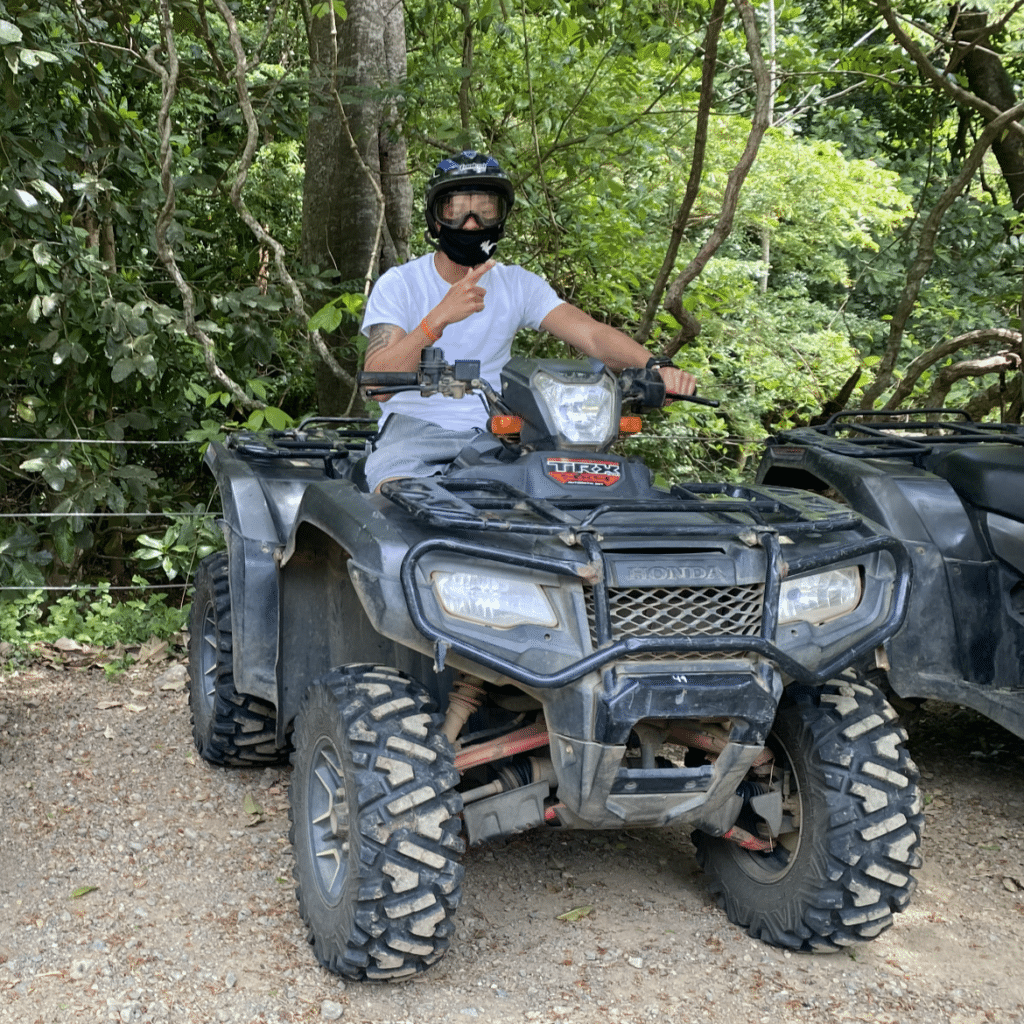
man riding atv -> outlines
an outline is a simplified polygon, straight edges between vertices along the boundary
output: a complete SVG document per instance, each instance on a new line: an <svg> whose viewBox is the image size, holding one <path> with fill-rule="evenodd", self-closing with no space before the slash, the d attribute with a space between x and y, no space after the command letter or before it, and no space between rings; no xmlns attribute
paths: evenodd
<svg viewBox="0 0 1024 1024"><path fill-rule="evenodd" d="M368 339L365 361L366 372L412 372L418 367L422 349L442 340L448 360L479 359L482 379L495 383L509 358L514 335L523 327L544 330L615 371L630 367L646 367L651 374L660 374L669 394L692 394L696 387L692 375L660 362L632 338L560 299L545 280L517 265L498 264L493 257L515 200L512 182L494 158L468 150L440 161L426 188L425 207L427 227L437 251L385 272L375 285L369 299L361 331ZM426 398L414 391L390 397L381 414L380 427L387 425L366 464L367 481L372 490L386 479L439 474L487 423L487 411L480 402L455 400L439 394Z"/></svg>
<svg viewBox="0 0 1024 1024"><path fill-rule="evenodd" d="M732 921L770 944L806 952L842 949L880 934L912 897L923 819L915 769L895 713L872 680L883 646L905 619L911 561L902 543L836 502L790 488L699 482L660 487L644 462L612 450L620 434L639 430L640 414L694 388L690 375L653 364L644 348L559 299L539 277L490 261L512 201L511 185L492 160L465 154L442 164L427 193L427 217L441 250L381 277L364 318L370 347L360 385L384 402L382 437L345 419L312 418L287 431L235 432L205 454L220 491L226 549L203 560L196 574L190 629L190 699L196 748L211 763L257 766L290 759L290 830L299 910L318 961L350 980L396 980L428 969L449 948L461 894L464 848L538 829L688 828L710 888ZM508 358L511 340L521 326L542 327L599 361Z"/></svg>

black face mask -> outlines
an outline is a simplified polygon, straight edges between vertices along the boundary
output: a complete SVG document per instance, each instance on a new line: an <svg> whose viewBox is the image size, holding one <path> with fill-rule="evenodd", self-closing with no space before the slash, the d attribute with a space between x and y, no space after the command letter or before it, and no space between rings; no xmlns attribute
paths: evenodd
<svg viewBox="0 0 1024 1024"><path fill-rule="evenodd" d="M497 225L491 228L482 230L467 230L455 229L440 225L438 237L441 250L456 264L471 267L484 263L494 255L498 242L503 234L503 225Z"/></svg>

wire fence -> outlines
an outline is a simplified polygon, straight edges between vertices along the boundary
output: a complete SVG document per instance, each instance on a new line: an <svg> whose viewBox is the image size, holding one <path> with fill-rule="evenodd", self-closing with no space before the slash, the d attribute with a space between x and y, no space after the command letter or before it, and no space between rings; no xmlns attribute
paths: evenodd
<svg viewBox="0 0 1024 1024"><path fill-rule="evenodd" d="M0 511L0 527L4 521L20 521L30 523L64 520L89 523L107 520L163 520L169 523L191 520L215 521L219 514L214 511L194 512L159 509L146 509L133 511L92 511L71 508L61 511ZM121 584L106 582L82 583L31 583L19 584L0 581L0 594L51 593L69 594L138 593L149 591L188 591L192 582L168 579L161 582L136 582ZM58 446L92 446L96 445L148 448L165 447L192 448L198 454L203 442L184 440L144 440L105 438L62 437L52 438L0 436L0 444L52 450ZM0 555L4 549L4 536L0 531ZM131 555L125 554L125 561L132 561Z"/></svg>
<svg viewBox="0 0 1024 1024"><path fill-rule="evenodd" d="M0 511L0 528L5 521L41 522L63 520L98 522L105 520L164 520L170 523L186 520L215 521L219 514L215 511L193 512L181 511L169 512L162 509L148 509L133 511L88 511L70 509L62 511ZM0 594L45 592L86 594L102 592L185 591L191 587L191 582L167 580L160 582L121 584L106 583L26 584L4 583L0 578ZM203 442L184 440L146 440L68 437L50 438L0 436L0 444L13 446L40 447L52 450L55 446L87 446L104 445L114 447L189 447L196 450L197 458ZM715 445L749 445L752 439L732 436L693 434L681 435L645 433L641 436L644 441ZM0 529L0 554L3 554L3 533Z"/></svg>

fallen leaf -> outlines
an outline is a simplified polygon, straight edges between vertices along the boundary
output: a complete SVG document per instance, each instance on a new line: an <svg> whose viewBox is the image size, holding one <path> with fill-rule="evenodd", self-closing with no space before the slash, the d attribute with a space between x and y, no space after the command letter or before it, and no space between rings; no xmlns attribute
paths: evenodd
<svg viewBox="0 0 1024 1024"><path fill-rule="evenodd" d="M262 815L263 812L261 807L257 803L251 793L246 793L243 803L243 807L246 814L253 815Z"/></svg>
<svg viewBox="0 0 1024 1024"><path fill-rule="evenodd" d="M115 734L111 727L108 725L103 734L106 739L111 740L115 739Z"/></svg>
<svg viewBox="0 0 1024 1024"><path fill-rule="evenodd" d="M52 643L58 650L67 652L74 651L82 651L87 649L83 645L76 641L67 637L63 637Z"/></svg>
<svg viewBox="0 0 1024 1024"><path fill-rule="evenodd" d="M71 894L71 898L75 899L80 898L90 893L99 889L99 886L93 885L87 885L75 889Z"/></svg>
<svg viewBox="0 0 1024 1024"><path fill-rule="evenodd" d="M101 701L96 704L96 708L99 710L107 710L118 707L121 707L123 702L110 700L112 701Z"/></svg>
<svg viewBox="0 0 1024 1024"><path fill-rule="evenodd" d="M145 705L142 705L133 703L129 703L125 705L126 710L136 713L144 711L147 709Z"/></svg>
<svg viewBox="0 0 1024 1024"><path fill-rule="evenodd" d="M584 906L575 908L557 917L557 920L563 921L574 922L579 920L589 915L593 911L593 906Z"/></svg>
<svg viewBox="0 0 1024 1024"><path fill-rule="evenodd" d="M159 639L155 637L151 637L148 641L141 646L137 660L140 664L152 660L164 657L168 651L169 645L167 641Z"/></svg>

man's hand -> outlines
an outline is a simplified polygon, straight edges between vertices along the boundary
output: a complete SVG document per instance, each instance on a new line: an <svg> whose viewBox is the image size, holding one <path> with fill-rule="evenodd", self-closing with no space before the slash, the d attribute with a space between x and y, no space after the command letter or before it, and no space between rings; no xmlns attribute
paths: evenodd
<svg viewBox="0 0 1024 1024"><path fill-rule="evenodd" d="M696 391L696 380L691 374L676 367L659 367L659 372L666 386L667 400L671 401L671 395L693 395Z"/></svg>
<svg viewBox="0 0 1024 1024"><path fill-rule="evenodd" d="M479 285L480 278L496 264L496 260L490 260L473 268L462 278L451 286L444 298L427 316L428 325L433 333L440 335L447 326L459 322L484 309L486 289Z"/></svg>

